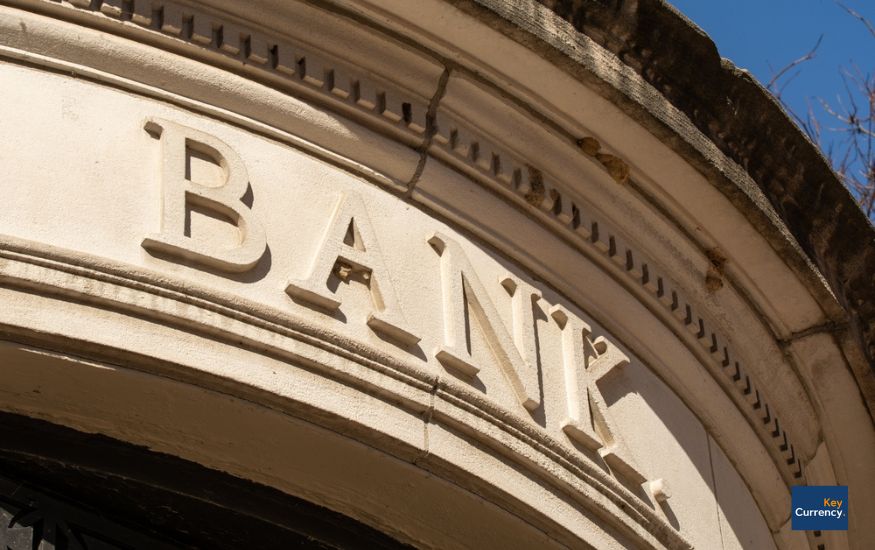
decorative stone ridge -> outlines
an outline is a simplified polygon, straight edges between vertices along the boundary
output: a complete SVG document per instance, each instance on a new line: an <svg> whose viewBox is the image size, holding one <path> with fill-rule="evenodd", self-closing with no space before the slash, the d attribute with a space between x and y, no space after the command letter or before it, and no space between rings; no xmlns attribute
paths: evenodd
<svg viewBox="0 0 875 550"><path fill-rule="evenodd" d="M466 172L485 179L496 190L531 210L551 228L559 231L577 247L589 253L609 260L608 266L642 289L657 307L664 308L670 319L692 336L698 346L706 352L715 377L723 381L727 390L741 407L746 409L752 424L771 447L787 482L803 479L803 467L790 438L769 406L765 397L728 346L725 340L697 310L697 306L687 301L674 282L660 274L657 265L629 246L605 223L595 218L584 203L574 201L562 190L563 186L550 178L538 167L527 164L439 112L433 142L436 156L457 165Z"/></svg>
<svg viewBox="0 0 875 550"><path fill-rule="evenodd" d="M427 104L384 85L345 66L317 51L267 34L188 5L160 0L102 0L95 2L88 0L43 0L44 2L68 4L73 7L100 14L205 48L213 52L271 74L294 86L298 92L314 93L338 106L377 117L388 126L416 135L425 132Z"/></svg>
<svg viewBox="0 0 875 550"><path fill-rule="evenodd" d="M875 230L814 144L799 129L764 88L748 73L722 58L710 38L663 0L622 0L607 3L594 0L537 0L601 46L615 54L691 120L721 151L747 171L806 254L814 262L849 316L847 321L836 319L836 331L848 330L858 342L869 368L875 368ZM745 191L722 185L718 175L714 182L745 211L753 222L766 231L769 224L745 198ZM677 142L674 146L683 154L697 155L689 143ZM875 387L865 384L871 410L875 405ZM510 2L523 18L526 2ZM706 158L702 170L713 171ZM489 1L476 3L492 6Z"/></svg>
<svg viewBox="0 0 875 550"><path fill-rule="evenodd" d="M0 0L0 82L9 83L0 110L0 164L6 170L0 188L10 214L0 222L0 410L137 445L293 495L405 544L430 548L560 548L865 547L872 540L859 523L875 511L875 499L854 488L850 533L795 533L790 522L790 487L796 484L870 486L875 473L866 460L875 443L854 354L845 332L828 332L845 315L763 200L753 212L757 188L726 201L726 186L747 176L630 66L537 3L379 0L306 1ZM688 137L726 169L717 191L700 158L674 154ZM648 109L658 104L659 115L680 125L656 129ZM607 26L602 42L632 36ZM589 14L586 3L569 8L560 14ZM580 60L569 69L563 44ZM143 533L162 534L161 526L143 525Z"/></svg>

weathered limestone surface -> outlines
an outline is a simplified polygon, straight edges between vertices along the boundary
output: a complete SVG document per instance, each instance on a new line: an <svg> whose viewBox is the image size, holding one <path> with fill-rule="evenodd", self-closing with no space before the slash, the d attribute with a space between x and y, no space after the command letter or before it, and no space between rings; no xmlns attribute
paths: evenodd
<svg viewBox="0 0 875 550"><path fill-rule="evenodd" d="M305 499L418 547L866 548L874 542L865 520L875 511L872 419L866 351L846 332L820 329L863 322L865 307L847 308L855 287L832 286L828 255L814 255L783 207L757 184L764 176L726 148L741 130L728 123L724 141L698 128L657 75L678 71L669 64L653 75L616 48L638 36L624 27L637 16L551 6L585 33L536 2L489 3L390 0L345 2L200 2L0 0L0 167L4 214L0 218L0 410L139 445ZM797 484L850 484L854 510L849 532L802 533L790 529L790 487ZM669 33L676 15L654 9L648 22ZM769 154L754 148L748 154L758 163Z"/></svg>

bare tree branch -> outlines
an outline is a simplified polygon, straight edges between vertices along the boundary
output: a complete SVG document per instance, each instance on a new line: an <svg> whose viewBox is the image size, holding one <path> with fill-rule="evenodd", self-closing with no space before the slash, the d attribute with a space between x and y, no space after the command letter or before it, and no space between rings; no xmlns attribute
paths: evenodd
<svg viewBox="0 0 875 550"><path fill-rule="evenodd" d="M799 76L801 70L793 70L814 58L823 38L822 34L812 49L803 56L791 62L776 72L770 67L773 75L766 87L782 105L787 113L826 155L840 179L856 199L869 220L875 220L875 76L864 72L855 62L850 68L839 67L843 91L835 97L834 104L818 97L813 104L810 97L806 101L807 111L803 119L785 100L783 95L789 84ZM848 7L839 0L834 0L837 5L864 25L871 35L875 38L875 26L861 14ZM827 139L827 145L824 149L824 130L838 135L837 139ZM820 116L815 109L816 104L822 110Z"/></svg>
<svg viewBox="0 0 875 550"><path fill-rule="evenodd" d="M836 0L836 3L848 13L862 22L873 36L875 38L875 27L869 20L859 13L843 4L841 1Z"/></svg>
<svg viewBox="0 0 875 550"><path fill-rule="evenodd" d="M775 86L779 79L786 73L793 68L814 58L817 50L822 42L824 35L821 34L813 48L808 53L786 65L775 74L766 86L766 88L774 94L776 91Z"/></svg>

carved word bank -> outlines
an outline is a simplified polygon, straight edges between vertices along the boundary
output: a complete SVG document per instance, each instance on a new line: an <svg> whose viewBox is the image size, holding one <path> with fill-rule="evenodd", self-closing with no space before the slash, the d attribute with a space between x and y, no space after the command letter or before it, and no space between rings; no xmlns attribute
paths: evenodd
<svg viewBox="0 0 875 550"><path fill-rule="evenodd" d="M250 185L244 160L226 144L211 135L164 119L149 119L144 128L160 142L162 196L160 232L142 239L142 247L165 258L178 258L212 270L233 273L247 272L257 266L267 247L266 229L244 201ZM539 342L534 315L534 301L543 300L540 291L509 274L495 282L480 280L459 243L441 233L422 234L422 247L428 247L439 257L442 295L443 340L432 353L441 365L468 380L480 372L469 348L469 313L485 335L491 351L520 404L530 412L540 407L542 394L537 367ZM406 349L416 345L421 339L410 327L401 306L376 233L369 219L366 203L355 193L340 194L323 234L319 251L303 277L288 280L284 292L297 303L327 312L341 309L341 301L327 283L332 275L345 278L355 275L370 289L372 308L366 319L369 328ZM603 337L590 339L590 326L557 303L545 309L561 335L564 402L553 406L565 408L560 428L576 444L597 452L612 471L637 484L645 481L613 423L598 384L609 373L628 364L629 360L616 346ZM192 206L222 216L237 227L241 240L234 247L224 247L187 236L186 213ZM205 156L222 168L224 181L220 186L207 186L192 182L187 172L187 159L190 154ZM512 306L512 326L505 327L486 288L486 284L501 284ZM661 501L669 495L662 479L649 483L651 494ZM413 232L410 239L420 238Z"/></svg>

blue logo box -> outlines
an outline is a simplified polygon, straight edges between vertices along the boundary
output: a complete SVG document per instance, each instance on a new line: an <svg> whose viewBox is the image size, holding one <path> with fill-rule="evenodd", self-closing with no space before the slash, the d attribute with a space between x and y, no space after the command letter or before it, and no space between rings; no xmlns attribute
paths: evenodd
<svg viewBox="0 0 875 550"><path fill-rule="evenodd" d="M816 530L820 531L829 530L848 530L848 486L792 486L792 530Z"/></svg>

